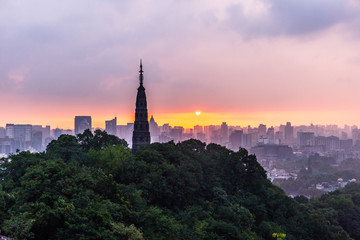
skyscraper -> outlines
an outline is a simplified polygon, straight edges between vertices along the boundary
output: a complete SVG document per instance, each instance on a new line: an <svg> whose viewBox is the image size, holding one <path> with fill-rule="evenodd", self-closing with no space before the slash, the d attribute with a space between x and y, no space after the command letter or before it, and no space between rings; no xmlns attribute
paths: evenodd
<svg viewBox="0 0 360 240"><path fill-rule="evenodd" d="M229 137L230 147L233 149L231 150L237 151L239 150L239 146L240 148L243 144L243 130L234 130Z"/></svg>
<svg viewBox="0 0 360 240"><path fill-rule="evenodd" d="M223 122L220 128L220 131L221 145L225 145L228 141L229 139L229 135L228 137L229 131L228 126L226 122Z"/></svg>
<svg viewBox="0 0 360 240"><path fill-rule="evenodd" d="M152 115L149 122L149 127L151 138L151 142L159 142L160 130L160 128L154 119L154 118Z"/></svg>
<svg viewBox="0 0 360 240"><path fill-rule="evenodd" d="M136 101L135 118L133 135L132 140L132 152L134 153L141 147L150 144L150 137L148 117L147 104L146 98L145 89L143 85L143 78L142 62L140 59L140 66L139 77L140 85L138 88Z"/></svg>
<svg viewBox="0 0 360 240"><path fill-rule="evenodd" d="M89 129L91 132L92 127L92 123L91 116L75 116L75 130L74 128L75 135L80 134L81 134L87 129Z"/></svg>
<svg viewBox="0 0 360 240"><path fill-rule="evenodd" d="M267 136L268 138L271 143L273 143L275 139L275 130L273 126L272 125L269 129L268 127Z"/></svg>
<svg viewBox="0 0 360 240"><path fill-rule="evenodd" d="M105 121L105 130L108 134L115 135L117 134L117 117L114 118L114 119L107 121Z"/></svg>
<svg viewBox="0 0 360 240"><path fill-rule="evenodd" d="M262 124L260 124L258 128L259 136L260 137L265 137L266 136L266 132L267 128L266 125Z"/></svg>
<svg viewBox="0 0 360 240"><path fill-rule="evenodd" d="M285 139L287 142L287 143L291 142L294 138L294 127L290 125L292 124L289 122L287 122L285 128L284 127L285 135L284 133Z"/></svg>

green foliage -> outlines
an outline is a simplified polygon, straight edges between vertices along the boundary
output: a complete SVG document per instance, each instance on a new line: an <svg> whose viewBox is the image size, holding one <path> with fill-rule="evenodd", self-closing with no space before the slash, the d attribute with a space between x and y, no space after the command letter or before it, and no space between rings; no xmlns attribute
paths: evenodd
<svg viewBox="0 0 360 240"><path fill-rule="evenodd" d="M113 135L111 135L107 134L107 132L99 130L95 130L95 134L94 134L88 129L86 129L82 134L78 134L77 137L79 143L83 149L84 152L88 152L91 149L97 150L97 151L102 149L107 146L123 145L125 147L129 146L128 145L125 140L119 138Z"/></svg>
<svg viewBox="0 0 360 240"><path fill-rule="evenodd" d="M47 147L46 151L50 158L59 158L65 161L69 161L72 159L80 159L83 155L83 153L80 145L77 140L74 136L66 135L62 135L57 139L59 140L55 140L51 141Z"/></svg>
<svg viewBox="0 0 360 240"><path fill-rule="evenodd" d="M343 192L338 191L315 200L299 197L292 199L286 196L283 191L268 181L264 170L257 161L255 156L242 149L235 152L215 144L206 145L198 140L191 140L176 144L172 142L163 144L154 143L132 155L124 141L100 131L94 133L86 131L76 138L65 134L49 144L45 153L35 154L23 152L3 160L0 169L0 227L5 234L20 239L155 239L190 239L194 240L221 239L227 240L240 239L274 239L272 233L286 233L286 239L352 239L360 239L359 226L360 188L356 185L348 185Z"/></svg>
<svg viewBox="0 0 360 240"><path fill-rule="evenodd" d="M3 223L2 226L5 232L11 233L12 236L17 238L18 239L34 239L34 234L31 230L34 220L28 215L30 214L21 214L10 218Z"/></svg>
<svg viewBox="0 0 360 240"><path fill-rule="evenodd" d="M286 235L287 234L281 233L274 233L273 232L272 237L278 239L276 240L281 240L285 239Z"/></svg>
<svg viewBox="0 0 360 240"><path fill-rule="evenodd" d="M140 240L144 239L143 236L143 235L133 224L129 226L126 226L122 223L112 223L112 226L114 235L118 237L118 239L138 240Z"/></svg>

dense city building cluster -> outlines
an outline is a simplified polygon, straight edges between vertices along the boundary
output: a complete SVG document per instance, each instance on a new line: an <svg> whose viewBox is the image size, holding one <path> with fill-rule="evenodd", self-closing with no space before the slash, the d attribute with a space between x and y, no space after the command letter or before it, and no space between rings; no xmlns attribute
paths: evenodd
<svg viewBox="0 0 360 240"><path fill-rule="evenodd" d="M181 126L172 126L168 124L159 125L152 115L149 122L149 129L151 137L151 142L165 142L174 141L175 143L194 138L207 143L215 143L236 151L240 147L245 148L252 153L255 153L260 161L265 159L270 160L287 159L302 155L307 156L316 153L324 156L333 157L339 162L347 158L357 158L360 154L360 129L356 126L345 126L341 128L336 125L310 125L292 126L290 122L284 125L268 127L262 123L257 127L228 126L225 121L220 125L215 125L203 126L197 125L192 128L185 128ZM56 139L62 134L77 135L87 129L93 130L91 116L76 116L74 120L74 129L51 129L49 125L43 127L39 125L21 124L8 124L4 127L0 127L0 153L5 154L13 153L17 150L43 151L51 140ZM134 129L134 123L128 123L125 125L118 125L116 116L113 120L105 121L105 131L109 134L115 135L127 141L131 147L132 144L132 137Z"/></svg>

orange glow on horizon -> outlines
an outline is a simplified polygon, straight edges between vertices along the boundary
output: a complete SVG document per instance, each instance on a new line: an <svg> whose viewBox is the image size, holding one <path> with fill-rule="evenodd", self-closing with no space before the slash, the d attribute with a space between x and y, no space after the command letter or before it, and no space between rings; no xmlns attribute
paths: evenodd
<svg viewBox="0 0 360 240"><path fill-rule="evenodd" d="M269 126L278 126L289 121L294 125L298 125L321 124L321 125L336 124L341 127L346 124L349 125L360 125L359 119L360 117L360 110L326 111L253 111L231 112L218 112L204 111L199 115L196 114L197 111L171 112L149 112L149 120L152 114L156 122L160 125L167 123L173 126L182 126L185 128L191 128L196 125L200 125L204 126L211 125L220 125L224 122L231 126L240 126L245 127L249 125L256 127L261 123ZM87 115L92 116L92 124L94 128L105 128L105 121L113 119L115 115L108 112L93 111L83 112L76 114L74 112L64 112L60 111L55 113L45 114L36 113L31 114L25 113L12 115L12 119L17 121L11 121L4 119L0 119L0 126L4 127L8 123L21 124L46 125L50 125L52 129L58 128L69 129L74 129L74 116ZM116 113L118 125L123 125L134 121L134 113Z"/></svg>

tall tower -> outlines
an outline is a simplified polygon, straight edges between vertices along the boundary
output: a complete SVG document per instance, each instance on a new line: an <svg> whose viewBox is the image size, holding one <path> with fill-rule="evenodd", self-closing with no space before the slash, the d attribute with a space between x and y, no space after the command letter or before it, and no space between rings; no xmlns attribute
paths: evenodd
<svg viewBox="0 0 360 240"><path fill-rule="evenodd" d="M138 88L136 101L135 118L133 135L132 140L132 152L134 153L141 147L150 144L150 137L148 117L147 107L147 103L146 98L145 89L143 85L143 78L142 62L140 59L140 68L139 75L140 85Z"/></svg>

